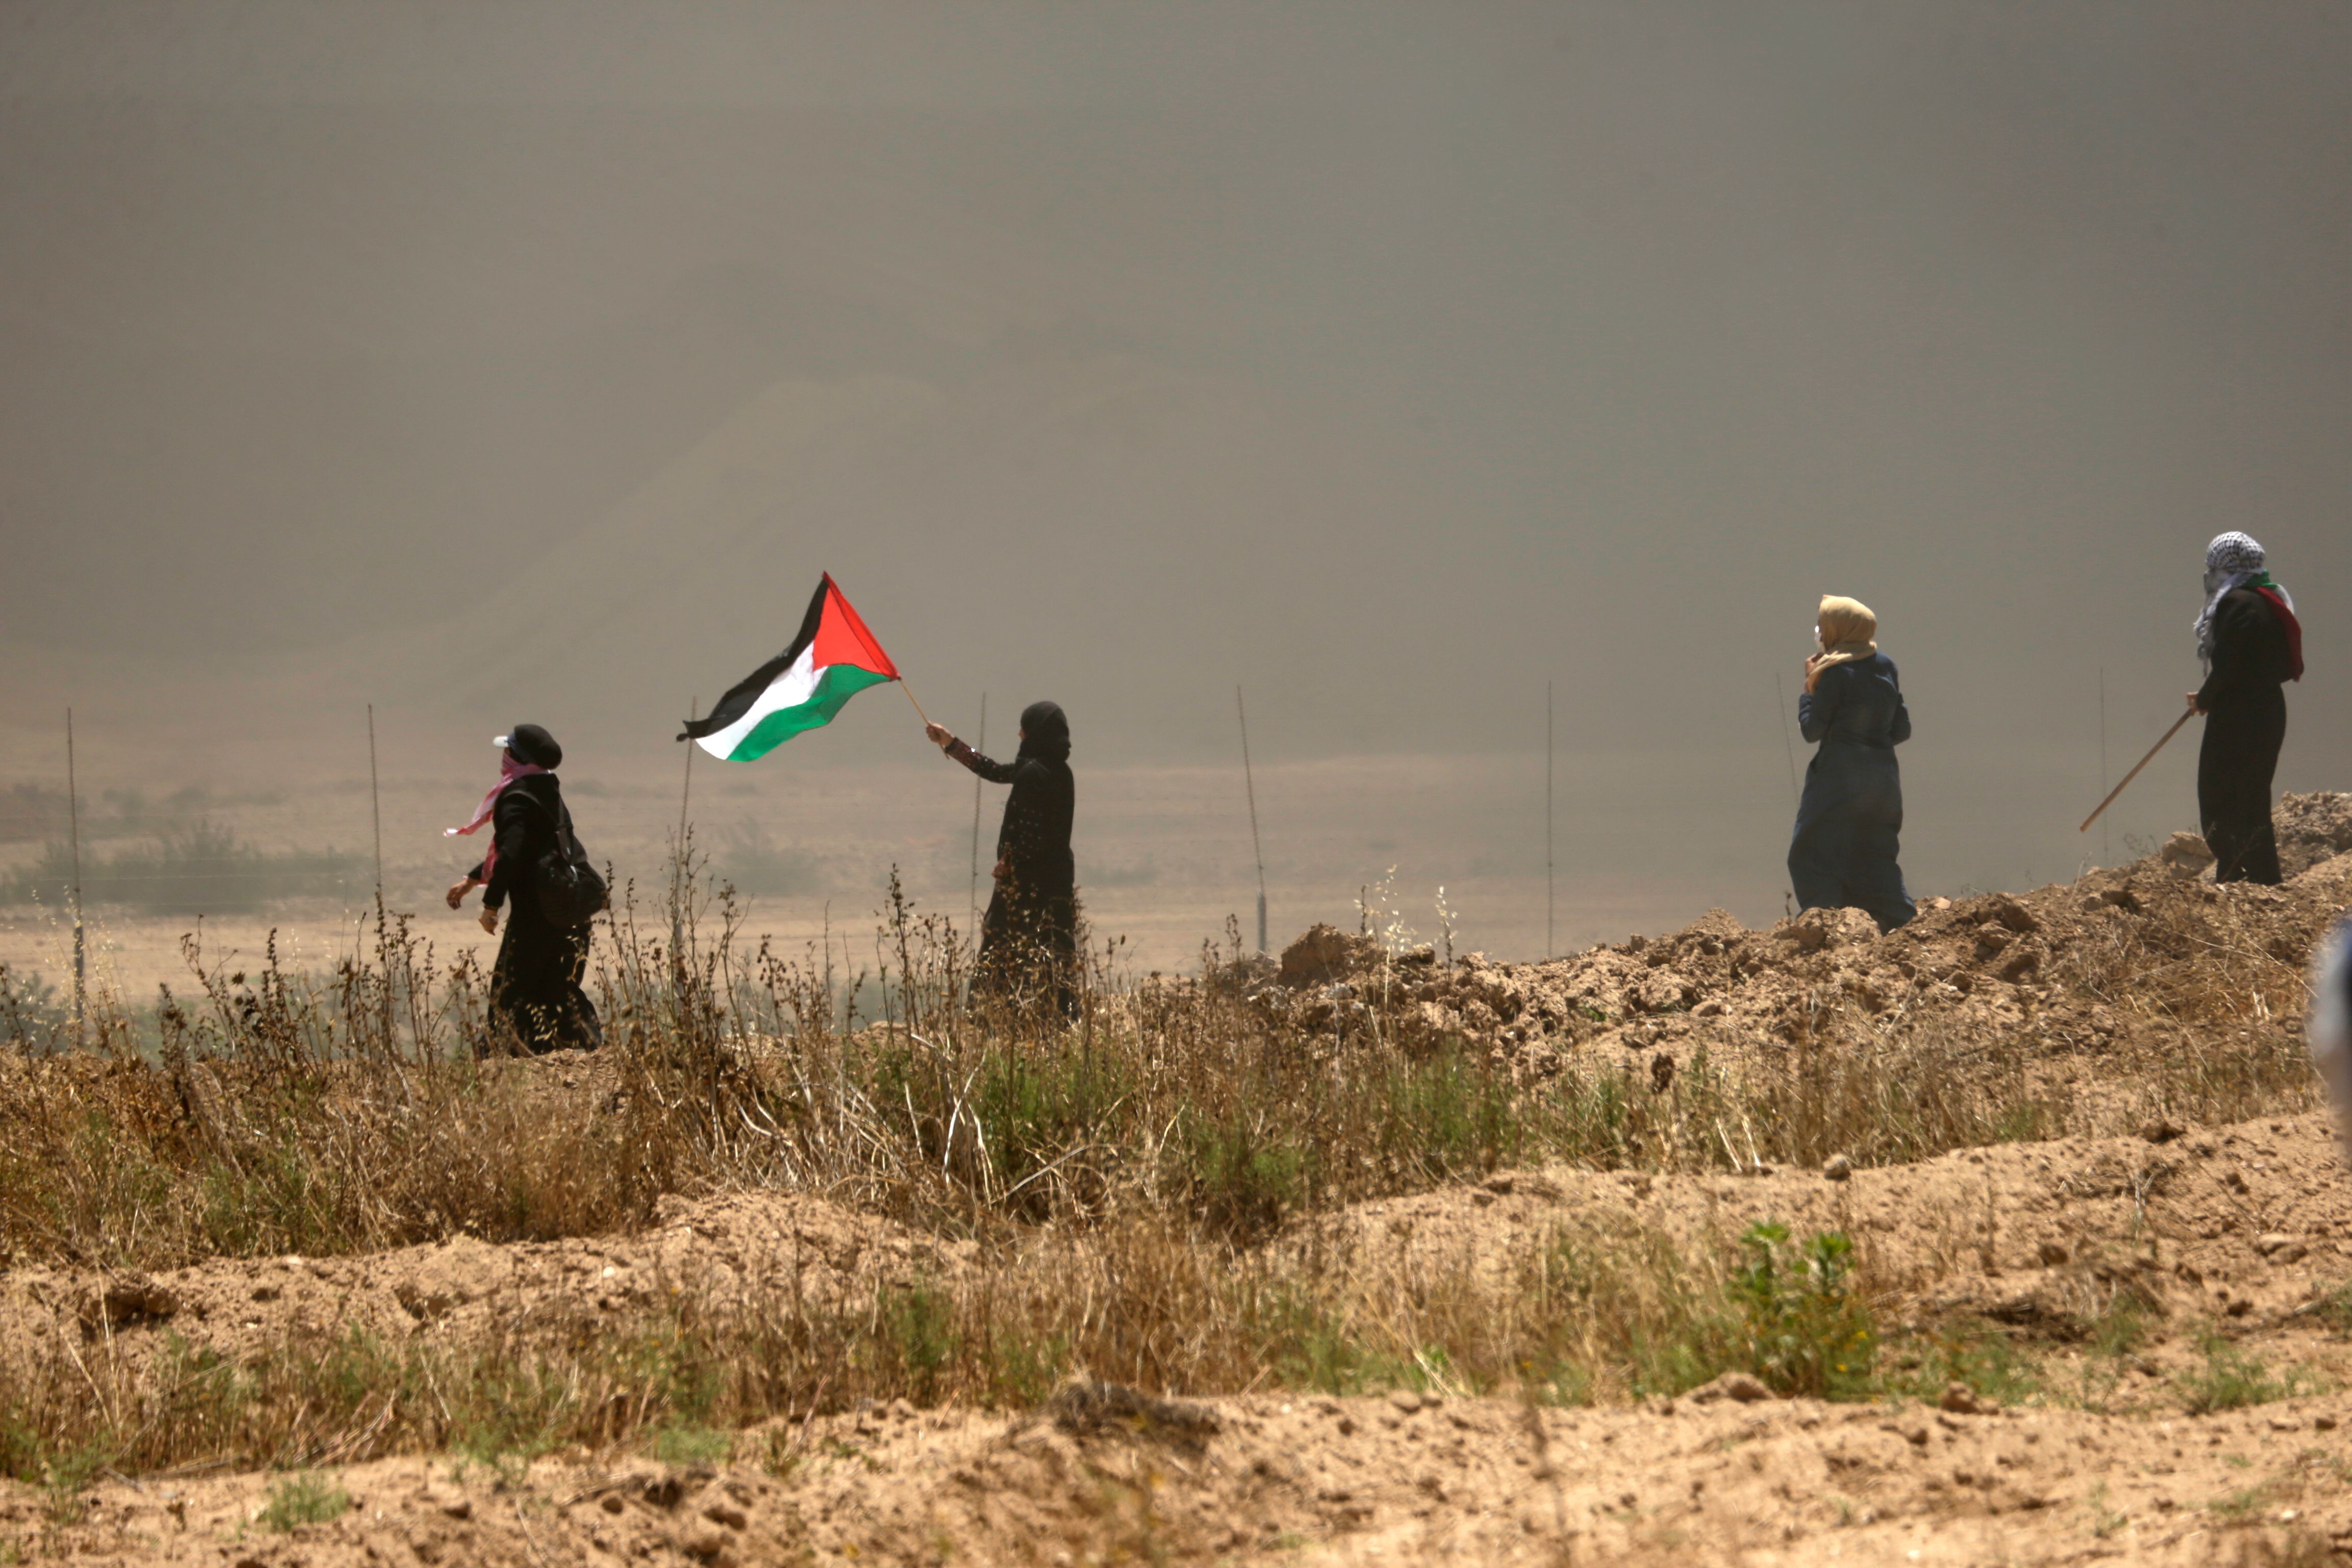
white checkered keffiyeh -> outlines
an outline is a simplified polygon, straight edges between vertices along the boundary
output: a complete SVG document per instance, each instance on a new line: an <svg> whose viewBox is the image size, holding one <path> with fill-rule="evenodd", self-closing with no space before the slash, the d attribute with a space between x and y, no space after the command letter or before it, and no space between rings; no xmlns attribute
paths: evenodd
<svg viewBox="0 0 2352 1568"><path fill-rule="evenodd" d="M2263 546L2250 535L2240 531L2228 531L2215 537L2208 546L2204 581L2206 601L2194 625L2200 658L2210 670L2212 652L2211 618L2221 597L2265 570L2266 555Z"/></svg>

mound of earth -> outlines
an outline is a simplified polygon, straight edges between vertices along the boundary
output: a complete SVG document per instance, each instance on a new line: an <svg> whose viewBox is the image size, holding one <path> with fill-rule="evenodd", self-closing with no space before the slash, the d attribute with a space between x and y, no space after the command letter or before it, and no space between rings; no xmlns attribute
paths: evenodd
<svg viewBox="0 0 2352 1568"><path fill-rule="evenodd" d="M719 1306L776 1295L821 1306L866 1299L878 1285L951 1279L968 1262L972 1244L936 1240L806 1194L761 1193L660 1201L656 1227L639 1234L495 1246L470 1237L365 1255L329 1258L215 1259L173 1271L93 1274L35 1268L0 1273L0 1343L26 1344L50 1335L106 1338L134 1355L161 1344L166 1333L193 1348L238 1357L288 1340L362 1332L379 1338L559 1334L656 1300L676 1286Z"/></svg>
<svg viewBox="0 0 2352 1568"><path fill-rule="evenodd" d="M1640 1175L1551 1167L1351 1209L1311 1223L1319 1243L1408 1289L1465 1263L1506 1270L1570 1226L1587 1238L1645 1227L1695 1249L1759 1216L1853 1233L1890 1315L1982 1319L2061 1347L2083 1340L2103 1307L2127 1294L2158 1326L2117 1367L2104 1414L2053 1402L2003 1410L1955 1390L1941 1405L1780 1401L1737 1374L1675 1400L1579 1411L1405 1391L1376 1398L1260 1395L1194 1402L1082 1384L1028 1414L872 1405L737 1433L730 1465L675 1467L575 1452L506 1471L444 1458L377 1460L333 1475L350 1500L332 1518L273 1531L264 1515L283 1479L264 1474L103 1481L71 1500L71 1522L35 1488L0 1487L0 1533L126 1564L876 1562L1275 1563L1313 1558L1334 1563L2061 1563L2098 1557L2176 1564L2315 1563L2352 1549L2352 1394L2306 1394L2221 1415L2189 1415L2179 1381L2213 1341L2344 1388L2352 1361L2314 1312L2352 1259L2352 1183L2317 1113L2136 1139L1997 1146L1903 1167L1841 1173ZM673 1206L652 1235L583 1247L410 1249L351 1263L406 1315L395 1281L443 1280L476 1295L409 1330L457 1334L614 1288L603 1269L733 1268L750 1289L787 1253L844 1282L897 1267L957 1268L952 1252L810 1200L735 1197ZM228 1293L232 1279L268 1283L295 1269L156 1276L182 1320L288 1307ZM153 1333L140 1303L126 1299L118 1334Z"/></svg>
<svg viewBox="0 0 2352 1568"><path fill-rule="evenodd" d="M2352 795L2290 795L2280 812L2282 843L2300 869L2282 889L2212 884L2160 856L2026 893L1926 899L1913 922L1884 936L1863 910L1814 910L1754 931L1720 910L1668 936L1641 936L1542 963L1498 963L1475 952L1447 964L1427 945L1391 953L1373 939L1318 926L1294 942L1273 973L1261 963L1223 975L1272 1016L1342 1039L1352 1030L1392 1029L1407 1040L1453 1035L1486 1044L1516 1072L1537 1079L1559 1071L1571 1051L1612 1046L1637 1050L1708 1047L1718 1061L1865 1030L1937 1025L1974 1038L2029 1037L2053 1050L2102 1051L2137 1035L2178 1028L2185 1012L2153 993L2135 1006L2090 983L2125 950L2137 951L2143 970L2177 963L2190 981L2198 960L2224 950L2298 972L2352 891Z"/></svg>
<svg viewBox="0 0 2352 1568"><path fill-rule="evenodd" d="M2200 1336L2215 1322L2249 1333L2290 1333L2352 1275L2352 1183L2336 1128L2324 1111L2188 1132L2158 1128L2164 1141L2065 1139L1962 1151L1913 1164L1824 1173L1757 1169L1739 1176L1586 1171L1565 1166L1499 1173L1482 1184L1373 1202L1297 1224L1282 1245L1338 1249L1346 1268L1409 1280L1444 1278L1465 1269L1499 1276L1524 1266L1561 1237L1664 1237L1687 1256L1721 1244L1754 1221L1780 1221L1796 1234L1836 1230L1855 1238L1872 1283L1898 1313L1925 1322L1985 1320L2069 1343L2084 1341L2120 1296L2158 1325L2137 1359L2151 1407L2172 1398L2168 1378L2200 1358Z"/></svg>
<svg viewBox="0 0 2352 1568"><path fill-rule="evenodd" d="M2338 855L2352 852L2352 794L2335 792L2285 793L2273 812L2284 873L2291 879Z"/></svg>
<svg viewBox="0 0 2352 1568"><path fill-rule="evenodd" d="M2352 1397L2307 1398L2195 1422L2137 1422L2075 1410L1896 1409L1762 1399L1733 1383L1640 1409L1570 1411L1402 1392L1381 1399L1249 1396L1192 1405L1083 1387L1025 1416L893 1406L742 1436L750 1458L723 1467L601 1466L581 1456L541 1461L518 1476L408 1458L353 1467L338 1479L348 1498L336 1516L276 1533L264 1522L272 1479L243 1476L99 1487L80 1521L48 1536L58 1550L121 1563L336 1568L390 1563L1672 1563L1787 1568L1820 1563L2049 1564L2105 1561L2191 1565L2320 1563L2352 1544ZM0 1502L0 1528L34 1522L35 1494L16 1488Z"/></svg>
<svg viewBox="0 0 2352 1568"><path fill-rule="evenodd" d="M1847 1234L1883 1328L1981 1325L2041 1357L2039 1402L2003 1408L1957 1385L1930 1403L1782 1401L1738 1373L1669 1401L1575 1410L1460 1394L1438 1366L1426 1391L1349 1398L1255 1392L1196 1401L1081 1382L1026 1413L866 1405L736 1432L727 1461L682 1466L581 1449L491 1467L443 1457L376 1459L324 1473L306 1509L287 1509L289 1478L264 1472L100 1477L84 1488L0 1484L0 1561L34 1552L134 1565L971 1563L1911 1564L2314 1564L2352 1557L2352 1176L2323 1113L2301 1111L2200 1128L2152 1121L2139 1136L2009 1142L1889 1165L1650 1173L1544 1166L1306 1218L1265 1244L1339 1259L1371 1302L1520 1270L1559 1243L1645 1239L1702 1259L1758 1219ZM2049 1058L2091 1061L2128 1043L2192 1045L2220 1029L2291 1031L2257 991L2294 974L2352 889L2352 852L2318 857L2348 818L2345 796L2311 796L2282 809L2282 838L2313 857L2284 889L2217 888L2159 857L2032 893L1931 900L1911 928L1883 937L1859 911L1817 911L1755 931L1717 912L1678 932L1527 966L1404 952L1327 927L1284 956L1212 977L1341 1040L1360 1028L1462 1032L1528 1077L1559 1072L1570 1053L1610 1050L1667 1063L1697 1047L1756 1058L1913 1026L2022 1041ZM644 1233L501 1247L469 1239L331 1260L215 1261L147 1276L26 1268L0 1273L0 1345L152 1354L173 1340L236 1358L346 1328L456 1345L589 1333L679 1285L715 1300L857 1302L886 1283L985 1281L977 1250L808 1195L744 1194L664 1203ZM2244 1407L2209 1414L2192 1379L2224 1358L2276 1374ZM2144 1325L2128 1347L2098 1341L2120 1302Z"/></svg>

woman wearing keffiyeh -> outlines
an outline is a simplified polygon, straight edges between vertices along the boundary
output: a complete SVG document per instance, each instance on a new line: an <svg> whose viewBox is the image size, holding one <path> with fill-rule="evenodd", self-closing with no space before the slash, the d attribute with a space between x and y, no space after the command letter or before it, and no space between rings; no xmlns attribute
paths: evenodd
<svg viewBox="0 0 2352 1568"><path fill-rule="evenodd" d="M2234 531L2213 538L2206 552L2205 602L2194 627L2207 679L2187 698L2191 709L2208 716L2198 769L2200 828L2217 859L2215 880L2278 884L2282 879L2271 808L2271 790L2287 722L2283 684L2303 676L2302 637L2292 597L2267 573L2265 552L2258 541Z"/></svg>

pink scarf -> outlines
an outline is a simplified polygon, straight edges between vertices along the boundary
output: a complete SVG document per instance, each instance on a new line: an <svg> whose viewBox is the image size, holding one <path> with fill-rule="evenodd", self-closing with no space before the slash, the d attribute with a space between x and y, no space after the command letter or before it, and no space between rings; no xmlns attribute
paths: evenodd
<svg viewBox="0 0 2352 1568"><path fill-rule="evenodd" d="M492 818L499 795L519 779L548 772L543 766L521 762L509 752L502 754L500 780L482 798L472 818L463 826L445 830L445 837L472 835ZM483 873L486 879L495 868L497 846L494 838L483 858Z"/></svg>

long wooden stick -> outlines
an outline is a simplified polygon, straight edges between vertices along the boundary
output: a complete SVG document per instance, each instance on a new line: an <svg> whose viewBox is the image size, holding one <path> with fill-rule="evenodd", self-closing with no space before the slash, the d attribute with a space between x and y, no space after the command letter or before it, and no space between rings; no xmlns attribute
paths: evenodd
<svg viewBox="0 0 2352 1568"><path fill-rule="evenodd" d="M910 687L900 678L896 681L906 693L919 717L927 726L930 723L919 700L915 699Z"/></svg>
<svg viewBox="0 0 2352 1568"><path fill-rule="evenodd" d="M2084 832L2113 802L2198 710L2192 708L2184 712L2130 772L2124 777L2080 826L2077 832Z"/></svg>

